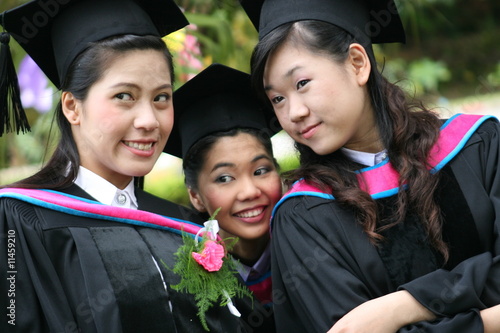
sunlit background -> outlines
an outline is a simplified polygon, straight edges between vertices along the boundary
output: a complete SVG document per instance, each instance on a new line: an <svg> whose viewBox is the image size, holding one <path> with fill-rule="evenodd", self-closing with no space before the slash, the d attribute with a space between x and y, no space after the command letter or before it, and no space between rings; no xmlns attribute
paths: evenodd
<svg viewBox="0 0 500 333"><path fill-rule="evenodd" d="M444 118L458 112L500 115L500 44L498 38L500 34L500 0L402 0L397 2L408 38L406 45L394 44L375 47L376 55L385 75L392 81L402 85L410 94L437 108ZM191 24L187 27L164 38L174 55L176 72L176 88L213 62L217 62L248 72L250 55L257 40L257 32L239 5L238 0L177 0L177 4L182 8ZM23 105L27 111L32 131L23 135L6 134L0 140L0 184L5 184L27 176L38 170L51 153L57 139L56 125L52 128L53 111L60 95L35 64L15 42L11 41L11 47L18 73ZM182 204L187 204L180 159L164 154L145 180L145 188L154 194ZM275 153L283 169L293 168L297 161L291 140L283 131L273 138ZM27 2L18 0L1 0L0 12Z"/></svg>

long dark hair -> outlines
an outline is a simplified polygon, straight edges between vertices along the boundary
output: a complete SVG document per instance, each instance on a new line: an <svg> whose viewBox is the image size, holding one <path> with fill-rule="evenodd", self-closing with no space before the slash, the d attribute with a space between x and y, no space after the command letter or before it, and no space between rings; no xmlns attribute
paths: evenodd
<svg viewBox="0 0 500 333"><path fill-rule="evenodd" d="M418 213L432 244L443 256L446 262L448 255L448 248L441 235L442 224L439 207L436 203L434 195L439 179L438 175L433 175L429 172L427 158L432 147L438 138L441 122L438 116L420 103L410 100L401 88L387 81L378 70L371 46L364 45L371 63L371 71L367 86L383 145L387 150L391 163L400 174L399 185L408 184L408 190L402 190L398 192L396 208L393 215L383 221L379 221L380 208L367 192L361 191L355 172L360 166L346 158L340 150L323 156L317 154L307 146L296 143L296 147L300 155L300 168L286 174L288 184L298 179L303 178L331 191L339 203L352 209L372 242L376 244L383 239L381 232L403 221L410 208ZM304 46L309 50L327 57L340 64L347 59L350 44L357 43L355 38L344 30L336 26L325 22L308 20L282 25L264 37L255 48L251 60L252 85L264 103L270 103L265 94L263 83L264 71L268 57L281 46L288 42Z"/></svg>
<svg viewBox="0 0 500 333"><path fill-rule="evenodd" d="M163 52L170 69L172 84L174 80L174 72L172 56L161 37L150 36L122 35L109 38L93 43L75 59L68 70L68 74L62 81L61 90L71 92L77 100L85 100L92 85L101 79L105 70L113 60L127 52L134 50L155 50ZM60 140L52 156L43 168L32 176L4 187L60 189L70 186L73 182L77 175L80 162L78 151L72 134L71 127L63 113L60 101L55 110L55 116L60 132Z"/></svg>
<svg viewBox="0 0 500 333"><path fill-rule="evenodd" d="M185 182L186 186L195 190L198 190L198 178L208 154L215 143L217 143L220 138L229 136L233 137L241 133L246 133L255 137L262 145L267 153L273 160L274 165L278 170L278 163L274 157L272 143L268 134L263 131L251 128L236 128L225 131L222 131L211 134L204 137L195 143L188 151L183 159L183 169L185 176Z"/></svg>

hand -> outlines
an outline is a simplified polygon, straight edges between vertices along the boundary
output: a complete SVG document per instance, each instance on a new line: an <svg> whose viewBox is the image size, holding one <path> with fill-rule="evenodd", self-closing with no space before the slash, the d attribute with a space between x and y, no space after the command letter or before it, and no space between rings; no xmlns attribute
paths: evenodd
<svg viewBox="0 0 500 333"><path fill-rule="evenodd" d="M366 302L353 309L338 321L334 325L327 333L394 333L402 327L412 323L424 320L431 320L435 318L434 314L428 310L419 303L406 291L398 291Z"/></svg>
<svg viewBox="0 0 500 333"><path fill-rule="evenodd" d="M490 308L483 310L480 311L481 318L483 321L484 329L484 333L500 333L500 305L497 305Z"/></svg>

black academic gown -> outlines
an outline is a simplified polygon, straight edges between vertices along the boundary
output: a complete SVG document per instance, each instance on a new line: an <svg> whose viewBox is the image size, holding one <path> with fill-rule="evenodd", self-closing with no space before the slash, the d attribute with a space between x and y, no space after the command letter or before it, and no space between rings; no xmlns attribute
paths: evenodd
<svg viewBox="0 0 500 333"><path fill-rule="evenodd" d="M489 119L472 136L458 155L439 171L442 175L437 195L445 220L443 235L450 246L450 259L444 267L442 259L428 244L423 230L415 220L415 214L409 214L404 224L389 230L384 234L386 240L378 249L372 245L351 212L341 207L333 200L310 196L297 196L284 201L275 214L272 226L273 301L278 332L325 332L347 312L366 301L400 289L406 289L425 306L440 317L435 321L418 323L400 329L399 332L467 332L484 332L478 310L500 303L500 242L499 238L500 202L500 125ZM378 200L387 214L393 206L394 197Z"/></svg>
<svg viewBox="0 0 500 333"><path fill-rule="evenodd" d="M204 332L197 315L194 299L191 295L174 291L169 285L179 283L179 278L163 265L162 261L169 267L174 267L174 254L182 243L182 236L168 231L70 215L29 204L15 199L1 198L0 203L0 235L4 235L0 242L0 307L2 314L0 321L0 332L101 332L105 333L122 332ZM247 299L233 301L243 317L234 317L226 307L215 306L207 312L207 321L211 332L268 332L269 316L258 302ZM190 210L153 196L141 190L135 190L140 209L188 221L203 222ZM8 237L15 234L15 273L9 273L8 262L9 252ZM88 194L75 185L64 191L80 197L91 199ZM167 291L158 270L160 269L165 280Z"/></svg>

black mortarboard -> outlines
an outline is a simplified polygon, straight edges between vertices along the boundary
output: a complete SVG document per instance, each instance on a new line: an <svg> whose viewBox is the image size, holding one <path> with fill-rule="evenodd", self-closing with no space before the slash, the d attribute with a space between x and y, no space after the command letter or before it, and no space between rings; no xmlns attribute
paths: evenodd
<svg viewBox="0 0 500 333"><path fill-rule="evenodd" d="M57 0L47 1L34 0L11 10L6 11L0 15L0 23L3 27L24 49L58 89L71 63L81 52L87 48L89 43L117 35L129 34L140 35L156 35L162 37L187 25L188 21L173 0L69 0L61 1ZM6 34L2 32L2 49L7 49ZM0 66L1 80L5 80L6 72ZM12 76L10 81L17 81Z"/></svg>
<svg viewBox="0 0 500 333"><path fill-rule="evenodd" d="M252 128L260 130L270 136L278 132L281 128L272 110L263 108L251 88L250 75L235 69L219 64L212 64L174 92L173 97L175 119L173 128L164 150L168 154L183 158L191 146L203 137L216 132L225 131L236 128Z"/></svg>
<svg viewBox="0 0 500 333"><path fill-rule="evenodd" d="M316 20L328 22L342 28L356 37L361 38L360 42L382 43L399 42L405 43L405 33L394 0L239 0L242 6L255 27L258 31L260 39L279 26L290 22L306 20Z"/></svg>
<svg viewBox="0 0 500 333"><path fill-rule="evenodd" d="M1 20L2 25L18 42L38 65L51 81L58 87L70 64L78 54L88 47L88 43L97 41L112 36L126 34L164 36L185 26L188 22L177 5L172 0L86 0L42 1L36 0L3 13Z"/></svg>

